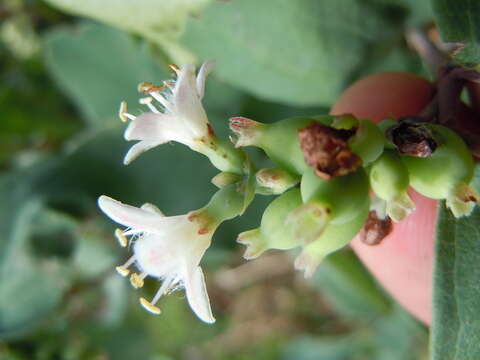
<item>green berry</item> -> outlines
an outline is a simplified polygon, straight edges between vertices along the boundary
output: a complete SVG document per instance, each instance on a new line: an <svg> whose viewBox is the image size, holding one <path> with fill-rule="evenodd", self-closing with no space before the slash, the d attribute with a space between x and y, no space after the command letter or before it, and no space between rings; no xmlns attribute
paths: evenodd
<svg viewBox="0 0 480 360"><path fill-rule="evenodd" d="M343 176L339 176L329 180L322 179L315 175L313 169L309 169L302 177L301 186L302 199L304 203L289 214L287 222L292 228L296 237L306 244L316 241L330 224L335 225L348 223L358 216L358 214L369 207L369 194L368 179L363 167L354 172Z"/></svg>
<svg viewBox="0 0 480 360"><path fill-rule="evenodd" d="M407 193L409 182L409 176L407 168L396 153L386 149L383 154L370 166L369 171L370 186L374 192L378 197L386 202L386 212L392 220L397 222L402 220L407 216L415 209L415 205Z"/></svg>
<svg viewBox="0 0 480 360"><path fill-rule="evenodd" d="M408 168L411 186L422 195L435 199L446 199L447 205L456 217L467 215L472 211L475 204L478 200L478 196L474 190L469 186L473 178L474 172L474 162L471 154L465 143L455 132L441 125L426 124L432 131L438 144L436 150L428 157L423 158L406 155L401 156L402 160Z"/></svg>
<svg viewBox="0 0 480 360"><path fill-rule="evenodd" d="M307 278L312 276L318 266L327 255L342 248L347 245L360 230L364 224L369 212L369 207L368 202L359 207L356 215L347 222L340 224L336 224L330 223L325 229L319 238L305 246L300 254L295 260L295 268L304 272L305 277Z"/></svg>
<svg viewBox="0 0 480 360"><path fill-rule="evenodd" d="M252 259L257 257L268 249L279 249L284 250L293 248L300 245L300 239L295 237L290 227L286 226L285 221L290 212L301 204L301 199L300 190L296 188L286 192L271 202L263 214L260 227L252 230L241 233L238 237L237 242L247 246L244 256L247 259Z"/></svg>
<svg viewBox="0 0 480 360"><path fill-rule="evenodd" d="M362 159L363 166L366 166L378 158L382 154L385 143L383 132L375 123L367 119L358 119L350 115L342 115L344 116L339 116L333 121L332 126L337 129L343 129L348 130L356 128L355 134L348 140L348 144L352 151Z"/></svg>
<svg viewBox="0 0 480 360"><path fill-rule="evenodd" d="M336 177L330 180L325 180L320 178L310 169L302 176L301 185L301 189L302 199L305 204L314 201L323 203L327 206L330 217L333 224L348 222L357 215L358 209L369 203L369 185L366 173L363 168L359 168L355 172L342 176Z"/></svg>

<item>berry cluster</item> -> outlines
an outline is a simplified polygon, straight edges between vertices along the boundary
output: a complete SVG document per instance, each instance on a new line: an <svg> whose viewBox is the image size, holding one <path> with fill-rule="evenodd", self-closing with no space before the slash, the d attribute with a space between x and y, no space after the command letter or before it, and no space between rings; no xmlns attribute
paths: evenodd
<svg viewBox="0 0 480 360"><path fill-rule="evenodd" d="M127 228L114 232L121 246L133 245L133 256L116 270L123 276L129 276L134 288L141 288L147 275L163 282L152 301L140 298L141 305L153 314L160 314L156 304L162 295L184 287L191 308L202 321L215 322L211 311L200 261L210 244L213 233L221 222L242 214L256 195L278 195L265 210L258 228L241 233L237 241L246 246L245 259L254 259L269 249L303 249L295 261L295 267L310 277L327 254L344 247L360 230L365 242L375 244L388 234L392 222L400 222L416 208L407 192L409 185L425 196L435 199L443 199L456 217L468 215L479 198L471 187L474 165L472 157L463 140L454 132L443 126L420 122L415 116L399 120L387 119L377 124L367 119L359 119L349 115L289 118L269 125L241 117L231 118L230 127L235 136L229 142L217 137L202 106L206 77L212 66L210 62L204 64L196 75L193 66L173 67L177 80L164 82L163 86L141 83L138 90L146 95L139 101L150 110L138 116L128 113L125 102L120 105L121 121L131 121L125 132L126 140L140 140L128 152L124 160L127 165L144 151L170 141L180 142L205 155L220 172L211 181L220 189L204 207L183 215L165 216L156 206L145 204L139 208L125 204L105 196L99 197L99 206L111 219ZM243 149L246 145L260 147L278 168L257 169ZM134 264L139 272L130 269Z"/></svg>

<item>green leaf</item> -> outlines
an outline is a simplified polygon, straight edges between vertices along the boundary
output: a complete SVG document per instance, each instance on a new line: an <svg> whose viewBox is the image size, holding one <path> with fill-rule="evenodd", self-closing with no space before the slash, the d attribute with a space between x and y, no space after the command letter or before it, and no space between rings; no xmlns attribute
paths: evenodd
<svg viewBox="0 0 480 360"><path fill-rule="evenodd" d="M359 345L358 340L354 336L346 335L348 336L326 337L317 338L309 337L301 337L288 344L285 349L282 356L282 360L358 360L364 358L364 354L359 353Z"/></svg>
<svg viewBox="0 0 480 360"><path fill-rule="evenodd" d="M421 354L426 350L427 338L427 331L402 309L395 306L389 312L372 322L364 323L367 325L358 327L358 322L353 324L354 330L346 334L338 336L323 336L318 338L302 336L289 343L285 348L282 360L361 360L365 359L374 360L417 360L422 358Z"/></svg>
<svg viewBox="0 0 480 360"><path fill-rule="evenodd" d="M356 70L368 51L368 45L378 41L389 41L399 30L390 24L390 20L382 14L374 7L355 0L345 0L340 2L307 0L295 1L286 0L268 1L245 0L241 1L217 2L209 6L199 17L190 20L181 41L201 58L212 58L218 61L217 73L220 78L259 97L298 105L328 104L332 102Z"/></svg>
<svg viewBox="0 0 480 360"><path fill-rule="evenodd" d="M59 28L47 34L45 39L46 51L46 64L52 76L74 102L91 125L111 125L113 121L119 121L117 115L120 102L124 100L128 102L133 109L139 108L137 86L139 82L146 81L159 82L169 76L154 62L147 48L136 42L126 33L104 25L88 24L83 24L74 28Z"/></svg>
<svg viewBox="0 0 480 360"><path fill-rule="evenodd" d="M175 40L184 27L188 16L197 16L201 11L211 0L138 0L134 1L126 0L84 0L80 1L72 0L45 0L50 4L68 13L88 17L144 36L162 46L169 55L176 60L179 58L184 60L191 59L191 55L176 44Z"/></svg>
<svg viewBox="0 0 480 360"><path fill-rule="evenodd" d="M480 209L478 205L470 216L456 219L442 202L437 220L436 241L436 254L434 278L433 309L432 340L432 360L472 360L480 358L480 298L480 287L479 283L480 275ZM475 180L476 190L480 191L480 167L477 166Z"/></svg>
<svg viewBox="0 0 480 360"><path fill-rule="evenodd" d="M344 316L351 317L362 320L370 319L381 315L387 312L390 306L390 301L380 289L371 276L351 250L343 250L330 255L325 260L314 275L313 282L323 293L338 312Z"/></svg>
<svg viewBox="0 0 480 360"><path fill-rule="evenodd" d="M398 305L394 305L391 310L387 315L380 318L371 325L373 331L371 341L375 352L375 356L370 358L377 360L413 360L424 359L427 352L428 334L425 328L414 319L402 308Z"/></svg>
<svg viewBox="0 0 480 360"><path fill-rule="evenodd" d="M64 267L56 258L44 258L44 253L38 254L37 250L32 242L35 231L35 224L38 219L49 214L44 212L44 208L38 199L25 199L23 189L15 189L13 184L15 180L11 177L10 181L4 181L0 189L2 196L2 203L0 207L2 235L2 241L0 245L0 295L0 338L18 337L29 331L35 329L39 322L52 312L59 303L68 281L63 274ZM52 230L56 227L52 222Z"/></svg>
<svg viewBox="0 0 480 360"><path fill-rule="evenodd" d="M456 53L455 58L461 64L474 67L480 64L480 2L473 0L468 1L448 0L432 0L433 7L435 14L437 23L443 40L447 42L460 42L465 47Z"/></svg>

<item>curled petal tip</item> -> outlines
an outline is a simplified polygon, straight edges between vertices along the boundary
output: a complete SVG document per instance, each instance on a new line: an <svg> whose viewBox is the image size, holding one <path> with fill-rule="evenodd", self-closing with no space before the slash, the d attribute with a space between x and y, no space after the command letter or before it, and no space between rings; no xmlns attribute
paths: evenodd
<svg viewBox="0 0 480 360"><path fill-rule="evenodd" d="M118 203L118 201L117 201L112 198L105 195L102 195L98 198L97 203L100 209L104 212L105 212L105 208L108 207L109 204Z"/></svg>

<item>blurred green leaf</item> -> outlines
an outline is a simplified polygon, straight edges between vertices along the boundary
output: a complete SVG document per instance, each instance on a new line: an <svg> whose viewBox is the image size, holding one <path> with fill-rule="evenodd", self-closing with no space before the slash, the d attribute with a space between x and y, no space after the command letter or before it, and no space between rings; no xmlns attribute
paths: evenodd
<svg viewBox="0 0 480 360"><path fill-rule="evenodd" d="M382 6L378 9L383 12L385 16L389 16L404 17L405 22L409 25L417 26L421 26L432 21L433 19L433 10L430 1L404 0L372 0L378 6Z"/></svg>
<svg viewBox="0 0 480 360"><path fill-rule="evenodd" d="M435 273L434 278L433 311L432 338L432 360L471 360L480 358L480 314L478 310L480 306L480 288L479 284L480 274L480 231L480 210L477 206L471 216L455 219L443 202L437 220ZM480 191L480 167L477 165L474 183L476 190Z"/></svg>
<svg viewBox="0 0 480 360"><path fill-rule="evenodd" d="M443 40L447 42L457 42L461 43L463 48L455 54L455 59L462 64L469 66L476 66L480 64L480 2L476 1L440 0L431 0L435 14L437 23Z"/></svg>
<svg viewBox="0 0 480 360"><path fill-rule="evenodd" d="M352 336L346 335L348 336L326 337L321 338L305 337L297 339L287 345L282 356L282 360L354 360L365 359L363 354L359 353L358 345L358 340Z"/></svg>
<svg viewBox="0 0 480 360"><path fill-rule="evenodd" d="M106 272L110 272L118 260L118 252L113 252L112 247L114 244L109 241L103 241L104 239L99 237L101 234L86 230L88 231L82 231L82 237L76 246L75 252L71 261L71 265L77 276L81 277L83 279L92 279Z"/></svg>
<svg viewBox="0 0 480 360"><path fill-rule="evenodd" d="M176 39L184 27L188 17L198 15L201 11L211 0L165 0L161 1L149 0L138 0L134 2L127 0L84 0L80 2L73 0L45 0L50 4L68 13L88 17L144 36L162 46L165 51L175 60L191 60L191 55L176 43Z"/></svg>
<svg viewBox="0 0 480 360"><path fill-rule="evenodd" d="M45 40L46 52L46 64L53 77L77 106L91 125L111 125L114 119L118 122L117 115L120 102L124 100L130 104L132 110L139 109L137 87L138 83L144 81L159 82L167 76L159 66L155 64L149 52L148 48L136 42L126 33L104 25L84 24L74 28L60 28L48 33Z"/></svg>
<svg viewBox="0 0 480 360"><path fill-rule="evenodd" d="M340 2L307 0L295 1L286 0L268 1L242 0L244 1L219 2L212 4L197 18L190 20L181 41L201 58L212 58L218 61L218 74L220 78L259 97L298 105L328 104L332 102L365 57L368 45L374 42L389 39L396 33L389 20L372 6L355 0L345 0Z"/></svg>
<svg viewBox="0 0 480 360"><path fill-rule="evenodd" d="M323 293L338 312L342 315L365 321L382 315L387 313L390 307L390 301L379 287L370 274L360 262L351 250L343 250L330 255L324 261L314 275L313 282Z"/></svg>
<svg viewBox="0 0 480 360"><path fill-rule="evenodd" d="M0 309L0 338L16 337L34 329L42 319L53 311L60 301L69 279L65 277L63 265L55 258L46 259L36 252L35 246L31 242L34 231L32 227L38 217L44 215L44 207L39 199L28 199L22 196L22 190L14 189L12 178L3 181L0 187L0 191L2 195L0 227L4 230L0 250Z"/></svg>
<svg viewBox="0 0 480 360"><path fill-rule="evenodd" d="M427 332L409 315L401 308L395 306L390 310L373 321L360 326L356 322L354 330L346 334L334 336L323 336L319 337L305 336L295 339L285 347L282 359L287 360L368 360L418 360L426 349L427 341Z"/></svg>
<svg viewBox="0 0 480 360"><path fill-rule="evenodd" d="M398 305L394 305L391 310L384 316L379 318L371 325L372 329L371 338L372 343L371 348L375 351L375 356L370 358L377 360L416 360L423 359L427 350L428 336L428 332L410 315Z"/></svg>
<svg viewBox="0 0 480 360"><path fill-rule="evenodd" d="M125 279L110 271L110 274L102 284L102 289L105 296L105 310L100 315L100 321L103 325L107 325L111 327L121 325L124 320L124 315L127 309L129 297L126 291L130 291L128 284Z"/></svg>

